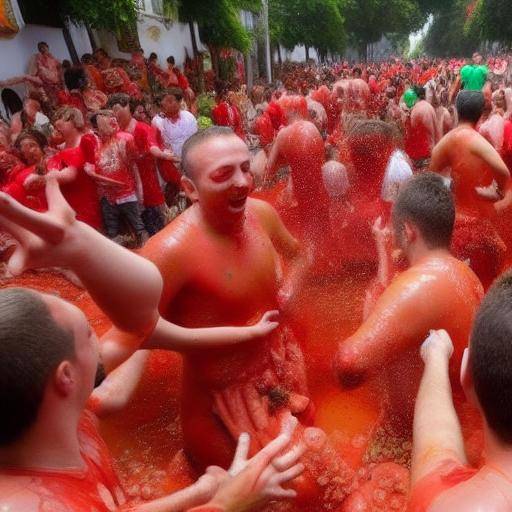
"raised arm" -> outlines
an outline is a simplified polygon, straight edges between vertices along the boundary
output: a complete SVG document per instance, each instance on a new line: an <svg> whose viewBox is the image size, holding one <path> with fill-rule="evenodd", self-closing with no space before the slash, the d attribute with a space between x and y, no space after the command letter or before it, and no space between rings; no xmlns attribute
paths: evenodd
<svg viewBox="0 0 512 512"><path fill-rule="evenodd" d="M280 166L282 162L281 148L283 135L286 128L280 130L275 139L268 156L264 179L265 183L271 182Z"/></svg>
<svg viewBox="0 0 512 512"><path fill-rule="evenodd" d="M422 478L438 467L443 462L447 460L454 460L462 464L466 463L463 438L459 421L453 405L449 375L449 360L453 352L453 344L447 332L443 330L432 331L421 347L421 354L425 367L415 405L411 478L412 488Z"/></svg>
<svg viewBox="0 0 512 512"><path fill-rule="evenodd" d="M35 212L21 205L5 193L0 193L0 226L18 240L18 245L8 263L9 270L16 275L28 268L59 266L73 270L87 289L93 299L118 328L128 331L147 334L152 331L158 318L157 307L162 288L162 279L156 267L150 262L114 243L86 224L76 220L74 212L63 198L56 180L50 179L45 187L49 210L45 213Z"/></svg>

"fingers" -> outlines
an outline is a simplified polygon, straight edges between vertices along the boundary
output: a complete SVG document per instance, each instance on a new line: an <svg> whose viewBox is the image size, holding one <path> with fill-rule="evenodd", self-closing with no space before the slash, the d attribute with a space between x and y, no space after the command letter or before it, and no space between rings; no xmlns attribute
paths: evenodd
<svg viewBox="0 0 512 512"><path fill-rule="evenodd" d="M5 193L0 192L0 215L14 224L31 232L44 240L54 244L60 243L64 235L64 229L58 221L46 215L34 211L22 205ZM16 230L14 230L13 235L16 236Z"/></svg>
<svg viewBox="0 0 512 512"><path fill-rule="evenodd" d="M267 445L250 460L251 464L258 468L259 471L263 471L269 464L272 459L282 450L287 447L290 441L290 437L285 434L281 434Z"/></svg>
<svg viewBox="0 0 512 512"><path fill-rule="evenodd" d="M297 493L295 490L291 489L284 489L280 487L279 487L272 489L267 493L267 497L273 499L292 499L297 497Z"/></svg>
<svg viewBox="0 0 512 512"><path fill-rule="evenodd" d="M304 464L298 463L286 470L278 473L274 478L274 482L278 484L282 484L290 481L302 474L305 468Z"/></svg>
<svg viewBox="0 0 512 512"><path fill-rule="evenodd" d="M281 472L285 471L295 465L305 452L307 449L306 445L302 443L299 443L292 449L283 455L273 459L272 464L277 471Z"/></svg>
<svg viewBox="0 0 512 512"><path fill-rule="evenodd" d="M235 453L232 463L228 471L230 475L234 476L237 474L245 467L250 447L250 435L247 433L242 433L239 437Z"/></svg>
<svg viewBox="0 0 512 512"><path fill-rule="evenodd" d="M272 310L265 312L264 316L263 314L262 320L269 322L273 321L277 321L280 313L279 310Z"/></svg>
<svg viewBox="0 0 512 512"><path fill-rule="evenodd" d="M17 246L13 253L10 257L7 263L7 269L13 276L17 276L23 273L23 272L27 266L27 253L25 249L21 245L17 245Z"/></svg>
<svg viewBox="0 0 512 512"><path fill-rule="evenodd" d="M287 435L291 439L296 428L299 422L297 418L288 412L282 419L281 428L281 434Z"/></svg>

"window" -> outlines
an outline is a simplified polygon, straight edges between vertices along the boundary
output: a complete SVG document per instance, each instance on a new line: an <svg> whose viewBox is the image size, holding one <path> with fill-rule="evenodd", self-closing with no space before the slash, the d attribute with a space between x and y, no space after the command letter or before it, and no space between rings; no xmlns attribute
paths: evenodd
<svg viewBox="0 0 512 512"><path fill-rule="evenodd" d="M153 14L160 16L164 16L164 11L163 0L151 0Z"/></svg>

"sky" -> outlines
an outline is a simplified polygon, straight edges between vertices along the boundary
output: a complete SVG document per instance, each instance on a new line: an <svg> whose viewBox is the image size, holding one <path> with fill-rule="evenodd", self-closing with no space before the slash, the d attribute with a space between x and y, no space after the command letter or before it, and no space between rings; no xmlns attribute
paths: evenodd
<svg viewBox="0 0 512 512"><path fill-rule="evenodd" d="M430 15L427 21L423 27L417 32L410 34L409 38L410 46L410 50L408 51L412 52L416 46L420 41L425 34L432 23L433 19L432 15Z"/></svg>

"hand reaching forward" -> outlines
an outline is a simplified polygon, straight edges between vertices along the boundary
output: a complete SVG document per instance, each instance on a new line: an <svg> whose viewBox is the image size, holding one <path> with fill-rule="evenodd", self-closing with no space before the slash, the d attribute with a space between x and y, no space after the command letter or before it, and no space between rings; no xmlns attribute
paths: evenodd
<svg viewBox="0 0 512 512"><path fill-rule="evenodd" d="M224 479L208 505L220 507L227 512L240 512L248 510L267 501L278 499L293 498L297 495L295 490L283 488L283 485L300 475L304 470L304 465L297 462L304 453L304 447L300 444L280 456L281 452L289 446L293 432L297 424L296 418L290 416L283 429L282 433L250 459L247 458L250 445L250 436L245 433L240 436L234 458L231 467L225 474ZM220 468L212 467L207 470L208 475L219 474Z"/></svg>
<svg viewBox="0 0 512 512"><path fill-rule="evenodd" d="M8 262L8 270L15 275L22 273L25 269L49 266L68 266L68 262L73 258L77 243L73 242L77 229L77 222L75 218L75 213L63 197L56 180L50 179L46 187L46 196L49 208L46 213L38 213L22 205L5 193L0 192L0 228L10 233L17 241L17 247Z"/></svg>

